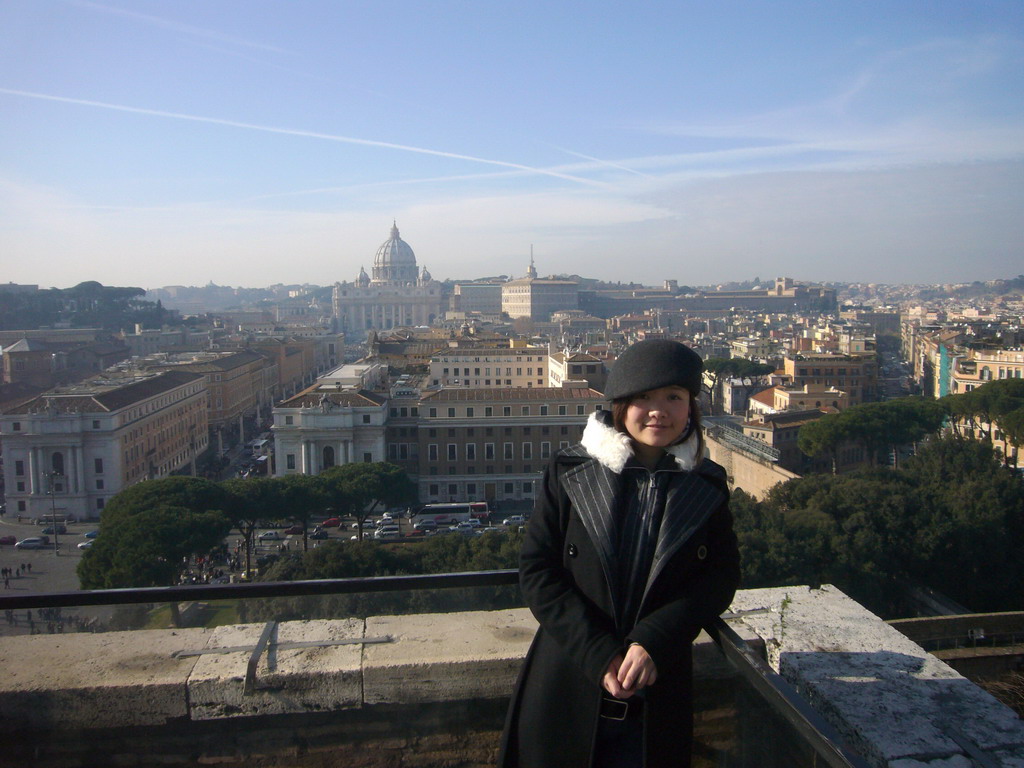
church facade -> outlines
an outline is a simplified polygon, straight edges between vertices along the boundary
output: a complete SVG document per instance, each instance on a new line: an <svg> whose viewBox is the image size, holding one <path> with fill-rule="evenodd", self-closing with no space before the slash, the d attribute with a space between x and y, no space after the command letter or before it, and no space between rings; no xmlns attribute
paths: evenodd
<svg viewBox="0 0 1024 768"><path fill-rule="evenodd" d="M374 258L371 278L362 267L356 281L335 283L332 296L333 314L338 330L344 333L349 340L362 340L373 330L386 330L398 327L429 325L444 312L445 298L442 284L434 280L425 268L418 268L412 248L400 236L396 223L391 230L390 237L378 249Z"/></svg>

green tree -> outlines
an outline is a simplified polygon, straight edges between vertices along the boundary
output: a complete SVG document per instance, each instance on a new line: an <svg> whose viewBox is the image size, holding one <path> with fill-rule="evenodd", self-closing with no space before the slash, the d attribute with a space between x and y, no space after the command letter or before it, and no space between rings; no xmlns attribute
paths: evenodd
<svg viewBox="0 0 1024 768"><path fill-rule="evenodd" d="M317 476L322 485L324 501L336 510L355 517L358 524L358 536L361 541L363 534L363 523L379 506L394 507L412 504L416 499L416 486L399 466L385 462L347 464L330 468Z"/></svg>
<svg viewBox="0 0 1024 768"><path fill-rule="evenodd" d="M277 487L276 493L280 502L279 513L303 526L303 550L308 549L308 526L312 516L324 510L327 505L326 485L313 476L302 474L293 474L273 479Z"/></svg>
<svg viewBox="0 0 1024 768"><path fill-rule="evenodd" d="M226 492L219 484L203 478L182 476L174 476L158 479L148 480L129 486L113 496L105 506L101 520L101 529L105 533L105 526L124 516L130 516L146 510L162 506L174 506L186 508L194 512L203 512L209 510L224 509L228 501Z"/></svg>
<svg viewBox="0 0 1024 768"><path fill-rule="evenodd" d="M84 552L77 570L82 589L108 589L137 587L170 586L178 583L185 563L193 556L207 554L221 543L230 529L230 522L221 511L196 512L184 507L161 506L140 510L112 521L104 521L101 535L94 540L94 545ZM181 624L176 603L172 603L172 619L176 625Z"/></svg>
<svg viewBox="0 0 1024 768"><path fill-rule="evenodd" d="M238 529L243 538L245 554L245 574L250 577L253 572L252 556L254 539L261 521L280 517L281 504L280 491L282 487L276 478L259 477L255 478L241 478L235 477L224 481L220 484L227 497L225 504L225 511L233 526Z"/></svg>

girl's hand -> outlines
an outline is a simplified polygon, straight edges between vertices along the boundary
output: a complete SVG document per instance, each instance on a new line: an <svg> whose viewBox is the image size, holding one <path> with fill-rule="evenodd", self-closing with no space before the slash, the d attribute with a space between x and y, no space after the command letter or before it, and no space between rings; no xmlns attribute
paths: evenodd
<svg viewBox="0 0 1024 768"><path fill-rule="evenodd" d="M648 653L641 645L634 643L628 649L624 659L620 665L617 674L617 679L622 689L630 694L635 692L655 683L657 678L656 666Z"/></svg>

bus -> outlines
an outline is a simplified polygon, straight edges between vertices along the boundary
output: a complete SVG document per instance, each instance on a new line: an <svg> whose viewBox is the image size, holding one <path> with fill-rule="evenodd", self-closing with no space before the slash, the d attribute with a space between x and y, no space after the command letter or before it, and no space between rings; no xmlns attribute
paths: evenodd
<svg viewBox="0 0 1024 768"><path fill-rule="evenodd" d="M449 525L475 518L483 524L487 523L489 519L489 508L487 502L483 501L461 502L427 504L414 512L411 518L414 524L426 520L432 520L439 525Z"/></svg>

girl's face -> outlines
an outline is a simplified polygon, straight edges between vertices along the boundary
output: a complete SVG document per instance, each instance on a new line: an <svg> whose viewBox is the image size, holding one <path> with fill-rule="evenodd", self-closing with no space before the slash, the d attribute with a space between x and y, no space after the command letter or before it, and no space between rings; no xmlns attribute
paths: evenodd
<svg viewBox="0 0 1024 768"><path fill-rule="evenodd" d="M690 394L684 387L672 385L640 393L632 398L627 408L624 421L627 432L634 441L638 455L641 459L659 457L663 449L675 443L683 433L687 425L690 412Z"/></svg>

